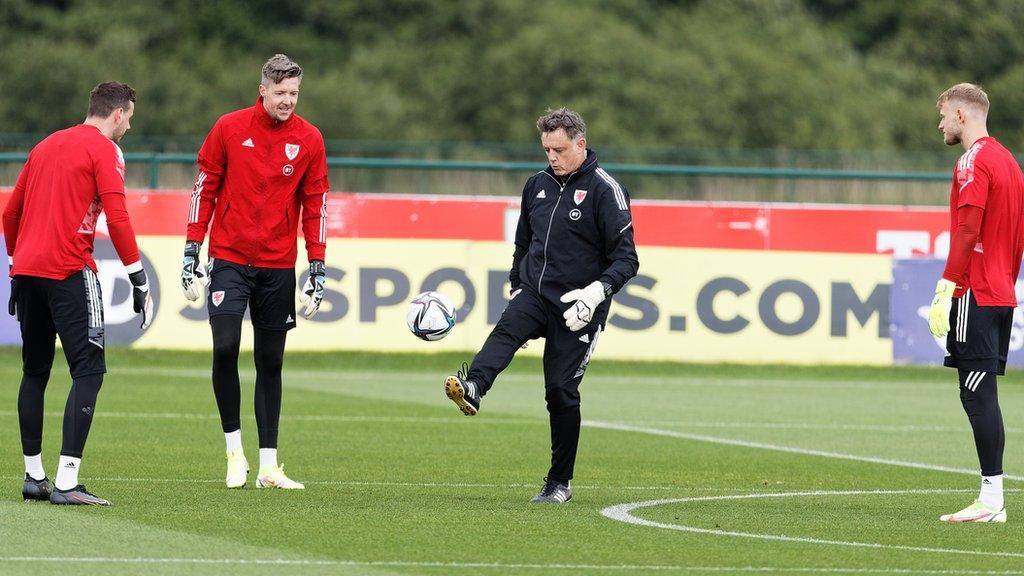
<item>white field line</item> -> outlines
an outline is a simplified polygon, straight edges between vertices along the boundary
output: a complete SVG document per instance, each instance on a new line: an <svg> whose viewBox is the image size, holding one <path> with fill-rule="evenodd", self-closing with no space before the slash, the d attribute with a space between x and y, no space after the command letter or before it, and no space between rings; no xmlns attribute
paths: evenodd
<svg viewBox="0 0 1024 576"><path fill-rule="evenodd" d="M969 426L915 425L854 424L828 424L769 422L707 422L679 420L662 420L660 421L633 421L625 424L649 426L672 426L684 428L756 429L773 430L815 430L848 431L891 432L897 433L912 432L945 432L962 434L969 430ZM1006 427L1005 432L1022 432L1024 428L1012 428Z"/></svg>
<svg viewBox="0 0 1024 576"><path fill-rule="evenodd" d="M634 426L670 426L681 428L792 430L862 431L903 433L910 432L946 432L963 434L966 426L842 424L779 423L775 422L758 423L754 422L710 422L678 420L648 421L615 422L619 424ZM407 423L446 424L471 423L475 425L486 424L549 424L545 419L537 418L486 417L479 419L448 417L361 416L357 415L300 415L285 415L287 421L375 423ZM181 412L146 412L98 411L97 416L104 418L194 420L217 420L220 416L214 412L204 414ZM0 417L17 417L17 410L0 410ZM63 418L63 412L50 412L45 415L51 418ZM1024 429L1006 428L1006 432L1020 432Z"/></svg>
<svg viewBox="0 0 1024 576"><path fill-rule="evenodd" d="M581 423L584 427L637 433L702 442L820 457L871 463L934 471L978 476L979 471L975 469L958 468L925 463L804 448L684 432L616 422L585 420ZM422 419L398 420L413 422L421 421L448 424L454 422L463 422L463 419L428 418ZM508 423L536 423L540 421L527 419L508 419ZM1004 475L1005 480L1024 480L1024 476ZM139 416L133 413L113 413L128 418ZM378 421L372 418L368 420L351 420L357 422ZM321 417L311 416L315 419L335 418L328 416ZM173 413L168 413L166 417L178 417ZM211 415L202 419L213 419L215 415ZM379 421L388 422L392 421L383 418ZM497 423L498 419L492 421Z"/></svg>
<svg viewBox="0 0 1024 576"><path fill-rule="evenodd" d="M541 487L541 482L529 483L479 483L457 482L411 482L389 481L323 480L303 480L303 484L326 486L402 487L425 488L479 488L512 489L528 488L535 489ZM663 491L698 490L704 492L749 492L750 487L740 488L699 488L682 486L646 485L618 485L578 484L574 483L573 487L577 489L600 490ZM89 482L132 483L142 484L149 483L172 484L222 484L224 480L211 478L105 477L89 477ZM24 475L0 477L7 480L23 480ZM1004 490L1009 493L1014 490Z"/></svg>
<svg viewBox="0 0 1024 576"><path fill-rule="evenodd" d="M338 415L287 415L282 418L288 421L374 423L395 423L452 424L472 423L476 425L487 424L549 424L546 420L539 419L498 417L473 420L465 418L459 412L458 417L417 417ZM206 420L219 421L219 415L214 411L207 414L174 412L126 412L114 411L110 412L99 410L95 415L100 418L139 419ZM0 410L0 417L17 417L17 411ZM54 411L44 415L50 418L63 418L63 412Z"/></svg>
<svg viewBox="0 0 1024 576"><path fill-rule="evenodd" d="M486 563L431 561L368 561L346 560L280 559L222 559L165 557L161 558L42 556L0 556L0 562L23 562L32 563L45 562L74 564L81 563L103 564L251 566L306 567L448 568L455 569L532 570L570 570L679 572L692 573L765 573L919 575L932 574L954 576L1023 576L1024 571L1004 570L995 571L946 569L924 570L889 568L753 566L642 565L610 564L526 563Z"/></svg>
<svg viewBox="0 0 1024 576"><path fill-rule="evenodd" d="M630 432L702 442L828 458L863 462L942 472L977 476L980 472L975 469L958 468L925 463L804 448L684 432L618 422L584 420L581 425L591 428ZM312 416L296 416L288 417L296 420L370 422L414 422L448 424L465 421L464 419L404 417ZM150 414L117 412L103 414L110 417L135 418L188 418L210 420L217 418L215 414L205 415L178 413L154 413ZM535 424L543 421L532 419L496 419L486 419L492 423ZM1024 480L1024 476L1004 475L1005 480ZM3 410L0 415L12 415L17 413ZM49 414L55 418L59 414Z"/></svg>
<svg viewBox="0 0 1024 576"><path fill-rule="evenodd" d="M937 494L951 492L943 489L918 489L916 490L867 490L845 491L817 491L693 497L628 503L608 507L600 511L602 515L613 520L630 524L692 533L763 540L851 547L897 550L929 553L997 557L1024 558L1024 552L985 551L964 549L938 548L891 544L822 539L818 538L754 533L702 528L658 522L636 517L631 513L638 509L681 503L776 498L872 495Z"/></svg>
<svg viewBox="0 0 1024 576"><path fill-rule="evenodd" d="M863 462L942 472L979 476L979 470L959 468L908 461L802 448L705 435L611 422L584 420L583 427L631 432L718 444L828 458ZM1004 475L1004 479L1015 480L1024 480L1022 476Z"/></svg>
<svg viewBox="0 0 1024 576"><path fill-rule="evenodd" d="M541 483L492 483L446 482L367 481L349 480L303 480L303 484L326 486L402 487L425 488L487 488L504 489L537 488ZM713 493L750 492L750 487L731 488L699 487L676 485L617 485L572 483L573 488L591 490L665 491L695 491ZM208 478L127 477L101 477L89 478L95 482L127 483L196 484L221 484L224 480ZM943 492L953 492L976 493L974 489L944 489ZM0 477L7 480L22 480L24 475ZM1005 493L1024 492L1024 489L1004 488Z"/></svg>
<svg viewBox="0 0 1024 576"><path fill-rule="evenodd" d="M621 384L625 378L633 385L704 387L711 383L716 387L750 388L843 389L890 389L894 387L915 388L941 386L939 382L873 380L869 381L852 380L846 381L797 380L779 379L708 378L687 376L677 377L634 375L629 376L593 374L587 377L588 384ZM283 373L285 386L289 379L320 378L335 379L339 384L363 382L368 378L378 379L383 375L391 379L409 381L436 381L440 385L446 373L438 372L436 378L419 371L379 371L305 370L291 370L286 366ZM114 376L137 375L149 376L154 375L208 380L212 378L210 368L138 367L116 367L109 368L108 375ZM539 375L515 373L501 375L502 382L528 382L539 383L543 380ZM256 371L250 369L239 369L239 374L248 378L254 377ZM951 379L949 386L955 386L955 379Z"/></svg>

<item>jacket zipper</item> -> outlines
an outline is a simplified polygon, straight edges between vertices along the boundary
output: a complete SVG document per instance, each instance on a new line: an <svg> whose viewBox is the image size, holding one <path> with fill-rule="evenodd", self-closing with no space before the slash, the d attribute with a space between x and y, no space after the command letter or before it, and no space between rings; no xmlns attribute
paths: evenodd
<svg viewBox="0 0 1024 576"><path fill-rule="evenodd" d="M557 208L559 204L565 187L571 179L576 174L576 170L566 178L564 185L560 183L552 176L547 171L542 172L553 179L559 187L559 195L557 199L551 215L549 219L549 225L546 233L544 247L544 261L541 273L538 279L538 284L537 289L539 294L541 291L541 284L546 270L547 262L547 249L554 216L557 211Z"/></svg>

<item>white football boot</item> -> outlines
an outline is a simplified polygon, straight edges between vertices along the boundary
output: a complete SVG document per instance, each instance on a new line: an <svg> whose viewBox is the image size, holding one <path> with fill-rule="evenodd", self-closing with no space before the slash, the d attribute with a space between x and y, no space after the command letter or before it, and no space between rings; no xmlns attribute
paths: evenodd
<svg viewBox="0 0 1024 576"><path fill-rule="evenodd" d="M987 506L980 500L976 500L971 505L955 513L940 516L940 521L952 523L963 523L984 522L1005 523L1007 519L1007 515L1005 507L999 510Z"/></svg>
<svg viewBox="0 0 1024 576"><path fill-rule="evenodd" d="M304 485L287 477L283 471L283 464L273 468L261 469L258 476L256 484L258 488L303 489Z"/></svg>
<svg viewBox="0 0 1024 576"><path fill-rule="evenodd" d="M226 453L227 465L226 484L228 488L242 488L246 484L249 467L247 461L242 450L233 450Z"/></svg>

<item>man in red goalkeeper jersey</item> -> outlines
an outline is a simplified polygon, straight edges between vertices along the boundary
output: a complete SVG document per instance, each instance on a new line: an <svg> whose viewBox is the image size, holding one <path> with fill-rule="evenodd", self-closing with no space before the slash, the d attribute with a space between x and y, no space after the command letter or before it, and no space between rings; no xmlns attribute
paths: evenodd
<svg viewBox="0 0 1024 576"><path fill-rule="evenodd" d="M213 386L226 443L228 488L240 488L246 484L248 465L242 450L240 422L240 386L237 366L243 316L248 307L253 328L256 375L254 401L260 450L257 486L300 490L303 485L288 478L277 461L278 427L281 405L281 376L287 331L296 326L294 267L297 255L297 228L302 228L309 265L309 277L300 295L305 319L312 319L322 302L325 276L326 208L328 173L323 139L316 127L294 113L303 70L286 56L278 53L264 64L256 105L221 116L211 130L198 155L199 172L191 197L181 282L184 295L192 301L199 299L202 286L209 285L207 305L213 337ZM209 227L209 272L199 261L199 251Z"/></svg>
<svg viewBox="0 0 1024 576"><path fill-rule="evenodd" d="M1014 312L1017 302L1015 286L1024 252L1024 176L1012 153L988 133L986 125L989 101L984 91L973 84L958 84L945 91L939 98L937 104L941 119L938 127L947 145L962 145L965 151L955 166L950 197L950 249L946 267L937 286L929 317L930 330L937 337L946 337L946 366L958 369L960 398L972 426L981 472L981 487L977 501L958 512L941 516L943 522L1006 522L1006 514L1002 487L1003 475L1002 460L1005 436L997 392L997 375L1004 375Z"/></svg>
<svg viewBox="0 0 1024 576"><path fill-rule="evenodd" d="M23 373L18 402L19 419L26 470L22 493L26 500L48 500L53 504L110 505L107 501L90 493L78 480L82 455L93 418L97 396L105 374L103 300L92 253L98 216L105 213L111 240L127 271L133 288L134 311L143 315L142 328L150 326L153 308L149 285L125 206L124 158L117 143L130 127L136 96L133 88L115 81L97 85L91 93L88 114L82 124L53 133L32 149L3 214L4 235L11 266L11 297L7 308L19 320L22 339ZM62 447L54 486L47 480L41 461L44 395L55 354L55 339L58 334L73 379L64 414Z"/></svg>

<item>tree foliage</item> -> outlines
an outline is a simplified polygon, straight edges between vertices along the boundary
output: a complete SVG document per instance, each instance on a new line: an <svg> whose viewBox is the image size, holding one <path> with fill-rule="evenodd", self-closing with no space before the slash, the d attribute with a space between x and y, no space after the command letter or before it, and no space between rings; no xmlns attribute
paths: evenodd
<svg viewBox="0 0 1024 576"><path fill-rule="evenodd" d="M865 0L597 0L539 3L528 0L392 0L386 3L351 0L217 0L0 0L0 60L6 65L0 98L0 132L44 133L81 120L88 90L98 82L118 78L140 91L133 134L203 135L219 115L254 102L261 63L275 52L287 53L306 68L299 110L333 139L529 142L536 138L532 121L548 107L573 106L587 118L592 140L619 146L653 145L712 148L873 149L932 149L936 142L934 101L940 90L957 81L985 84L993 101L992 131L1013 146L1024 146L1024 35L1024 4L1014 0L872 2Z"/></svg>

